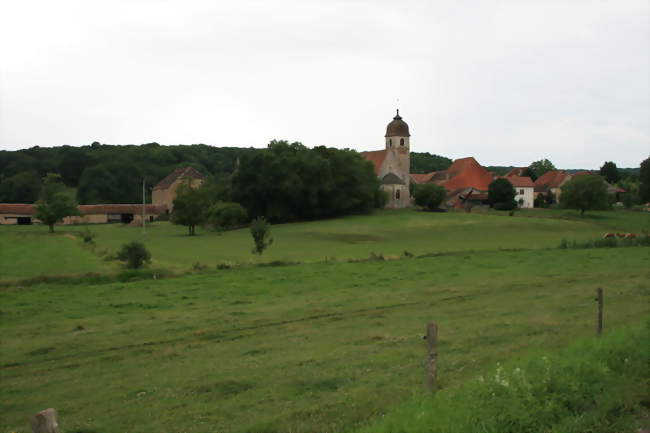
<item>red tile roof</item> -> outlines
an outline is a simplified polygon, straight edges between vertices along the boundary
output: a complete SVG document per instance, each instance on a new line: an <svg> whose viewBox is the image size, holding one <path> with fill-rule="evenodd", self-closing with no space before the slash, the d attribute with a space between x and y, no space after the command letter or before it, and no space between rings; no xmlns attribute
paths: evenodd
<svg viewBox="0 0 650 433"><path fill-rule="evenodd" d="M516 168L512 168L505 176L505 177L518 176L522 176L522 174L529 168L527 167L514 167Z"/></svg>
<svg viewBox="0 0 650 433"><path fill-rule="evenodd" d="M361 152L361 155L365 158L370 161L374 164L375 172L378 175L382 165L386 157L387 150L384 150Z"/></svg>
<svg viewBox="0 0 650 433"><path fill-rule="evenodd" d="M204 179L204 176L192 167L185 167L176 169L170 174L160 181L153 189L165 189L172 185L177 179L189 178L196 179Z"/></svg>
<svg viewBox="0 0 650 433"><path fill-rule="evenodd" d="M488 191L488 186L493 180L493 176L472 157L468 157L455 160L452 164L446 171L448 175L448 180L442 180L438 182L449 191L463 188L472 187L481 191Z"/></svg>
<svg viewBox="0 0 650 433"><path fill-rule="evenodd" d="M416 184L421 184L429 182L436 173L435 171L433 172L428 173L424 174L421 174L411 173L410 176Z"/></svg>
<svg viewBox="0 0 650 433"><path fill-rule="evenodd" d="M545 173L541 176L534 182L534 186L537 187L547 186L549 188L559 188L566 179L571 177L570 175L564 171L560 170L554 170Z"/></svg>
<svg viewBox="0 0 650 433"><path fill-rule="evenodd" d="M0 214L12 214L31 215L35 213L35 206L32 204L14 204L0 203Z"/></svg>
<svg viewBox="0 0 650 433"><path fill-rule="evenodd" d="M530 177L513 176L509 176L505 178L514 186L512 187L534 187L534 183Z"/></svg>

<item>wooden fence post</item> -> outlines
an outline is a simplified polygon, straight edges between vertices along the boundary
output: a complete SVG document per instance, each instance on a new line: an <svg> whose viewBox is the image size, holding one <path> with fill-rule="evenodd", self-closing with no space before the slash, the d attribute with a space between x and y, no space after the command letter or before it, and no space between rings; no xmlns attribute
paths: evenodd
<svg viewBox="0 0 650 433"><path fill-rule="evenodd" d="M438 326L433 322L429 322L426 327L427 358L427 387L430 392L435 392L437 385L437 353L438 331Z"/></svg>
<svg viewBox="0 0 650 433"><path fill-rule="evenodd" d="M604 303L603 294L603 289L598 287L597 292L598 311L597 326L597 335L600 336L602 335L603 327L603 301Z"/></svg>
<svg viewBox="0 0 650 433"><path fill-rule="evenodd" d="M56 418L56 410L52 408L47 409L33 415L31 419L32 429L33 433L59 433L59 427Z"/></svg>

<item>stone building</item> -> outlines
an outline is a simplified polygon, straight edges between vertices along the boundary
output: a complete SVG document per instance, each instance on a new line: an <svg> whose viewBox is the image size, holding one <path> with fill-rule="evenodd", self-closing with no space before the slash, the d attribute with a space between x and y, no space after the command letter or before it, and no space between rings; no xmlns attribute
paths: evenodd
<svg viewBox="0 0 650 433"><path fill-rule="evenodd" d="M176 196L176 190L183 183L188 182L192 188L200 187L204 180L204 176L195 169L191 167L185 167L176 169L162 180L153 188L152 195L152 203L155 205L165 205L168 213L173 210L173 202Z"/></svg>
<svg viewBox="0 0 650 433"><path fill-rule="evenodd" d="M396 115L387 126L385 137L385 149L376 151L362 152L363 156L374 164L375 173L380 180L382 190L387 193L388 199L386 207L391 208L403 208L411 205L409 189L410 177L410 138L409 127L402 119L398 109Z"/></svg>

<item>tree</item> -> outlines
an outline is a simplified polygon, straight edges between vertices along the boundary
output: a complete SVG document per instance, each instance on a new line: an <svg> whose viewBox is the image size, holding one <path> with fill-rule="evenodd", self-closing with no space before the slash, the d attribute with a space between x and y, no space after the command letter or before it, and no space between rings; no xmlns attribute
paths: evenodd
<svg viewBox="0 0 650 433"><path fill-rule="evenodd" d="M176 197L173 202L173 210L171 220L173 224L184 225L188 227L188 235L192 236L195 235L195 227L205 222L206 216L206 212L209 202L205 196L204 191L199 188L192 188L188 182L179 186L176 192Z"/></svg>
<svg viewBox="0 0 650 433"><path fill-rule="evenodd" d="M273 243L273 239L270 234L270 225L264 217L258 217L253 220L251 224L250 230L253 238L254 244L253 253L261 256L264 250Z"/></svg>
<svg viewBox="0 0 650 433"><path fill-rule="evenodd" d="M136 241L131 242L123 245L117 254L117 258L122 261L126 262L127 267L133 269L138 269L145 263L150 263L151 259L151 255L143 243Z"/></svg>
<svg viewBox="0 0 650 433"><path fill-rule="evenodd" d="M444 201L446 197L446 190L441 186L430 183L426 184L415 185L415 193L414 195L416 204L431 210L437 209Z"/></svg>
<svg viewBox="0 0 650 433"><path fill-rule="evenodd" d="M529 167L528 167L523 171L522 176L523 177L530 177L533 182L535 182L538 177L534 171Z"/></svg>
<svg viewBox="0 0 650 433"><path fill-rule="evenodd" d="M549 171L556 170L556 168L550 160L546 159L541 159L530 164L529 168L533 171L536 177L540 177L544 174Z"/></svg>
<svg viewBox="0 0 650 433"><path fill-rule="evenodd" d="M41 178L34 169L29 171L21 172L5 179L0 182L0 202L11 203L32 203L37 200L42 187Z"/></svg>
<svg viewBox="0 0 650 433"><path fill-rule="evenodd" d="M517 207L516 201L514 200L516 192L510 181L504 178L498 178L489 184L488 189L488 199L492 207L498 210L511 210Z"/></svg>
<svg viewBox="0 0 650 433"><path fill-rule="evenodd" d="M616 164L613 162L605 162L603 166L600 169L600 175L603 176L608 183L613 184L617 183L621 179L621 175L617 168Z"/></svg>
<svg viewBox="0 0 650 433"><path fill-rule="evenodd" d="M245 209L240 204L231 202L217 202L210 207L207 212L206 217L207 222L210 224L216 229L222 230L236 227L245 223L248 219L248 215Z"/></svg>
<svg viewBox="0 0 650 433"><path fill-rule="evenodd" d="M66 195L64 186L58 174L49 173L44 179L40 198L37 203L35 217L49 226L49 232L53 234L54 228L54 224L63 220L66 216L79 215L79 212L73 199Z"/></svg>
<svg viewBox="0 0 650 433"><path fill-rule="evenodd" d="M645 203L650 202L650 158L646 158L640 165L640 169L639 178L640 182L639 193L641 201Z"/></svg>
<svg viewBox="0 0 650 433"><path fill-rule="evenodd" d="M606 184L600 176L596 175L585 175L571 180L562 186L562 193L560 197L560 206L564 208L579 209L582 216L586 210L607 209L609 206L609 198Z"/></svg>

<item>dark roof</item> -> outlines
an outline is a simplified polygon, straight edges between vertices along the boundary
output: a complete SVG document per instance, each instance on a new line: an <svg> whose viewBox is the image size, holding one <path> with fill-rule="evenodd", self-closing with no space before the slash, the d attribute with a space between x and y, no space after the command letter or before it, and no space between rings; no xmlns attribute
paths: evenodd
<svg viewBox="0 0 650 433"><path fill-rule="evenodd" d="M393 136L410 137L409 129L408 125L404 122L399 114L399 110L397 110L397 114L393 119L388 125L385 137L395 137Z"/></svg>
<svg viewBox="0 0 650 433"><path fill-rule="evenodd" d="M387 174L381 179L381 184L396 184L405 185L405 183L400 177L395 174L391 172Z"/></svg>
<svg viewBox="0 0 650 433"><path fill-rule="evenodd" d="M32 204L16 204L0 203L0 214L12 214L31 215L35 213L35 206Z"/></svg>
<svg viewBox="0 0 650 433"><path fill-rule="evenodd" d="M185 178L200 179L204 179L204 176L192 167L184 167L176 169L157 184L153 189L165 189L171 186L176 180Z"/></svg>

